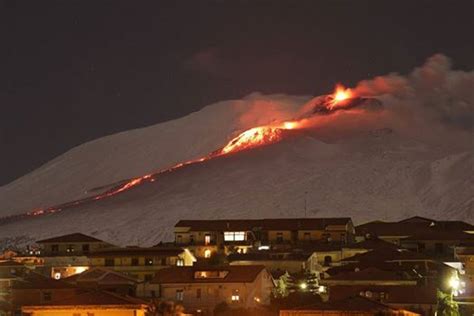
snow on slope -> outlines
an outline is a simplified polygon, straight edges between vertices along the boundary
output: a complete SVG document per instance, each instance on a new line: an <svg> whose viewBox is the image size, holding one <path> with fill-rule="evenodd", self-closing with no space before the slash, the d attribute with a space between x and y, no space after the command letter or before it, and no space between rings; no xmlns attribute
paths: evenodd
<svg viewBox="0 0 474 316"><path fill-rule="evenodd" d="M272 121L291 118L297 110L308 98L279 95L264 96L256 93L241 100L219 102L182 118L148 127L116 134L83 144L67 152L29 174L22 177L7 185L0 187L0 217L21 213L36 208L58 204L87 196L87 190L116 182L121 180L146 174L152 171L173 165L179 162L202 156L220 147L239 131L258 125L266 124Z"/></svg>
<svg viewBox="0 0 474 316"><path fill-rule="evenodd" d="M3 224L0 230L0 239L26 235L33 239L80 231L114 243L123 244L153 245L161 240L171 240L173 226L180 219L252 218L273 217L305 217L303 200L307 199L307 216L352 216L357 223L377 218L389 220L415 215L438 218L467 220L472 222L472 206L468 200L472 199L471 172L473 154L464 147L447 144L437 146L403 135L397 131L385 128L387 121L375 119L369 124L365 121L370 114L379 119L379 114L343 113L334 118L321 118L320 124L315 129L291 132L283 142L190 166L162 176L158 181L142 185L111 198L73 208L54 214Z"/></svg>

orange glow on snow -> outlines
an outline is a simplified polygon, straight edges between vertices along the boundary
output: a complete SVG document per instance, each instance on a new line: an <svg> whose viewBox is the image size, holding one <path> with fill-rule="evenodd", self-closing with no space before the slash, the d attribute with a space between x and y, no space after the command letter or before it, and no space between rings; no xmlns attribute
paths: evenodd
<svg viewBox="0 0 474 316"><path fill-rule="evenodd" d="M126 180L120 184L115 186L104 192L93 196L52 207L36 209L25 214L26 215L42 215L57 212L64 208L83 204L92 201L98 200L115 195L128 190L145 183L157 181L160 175L171 172L186 166L206 161L221 156L278 142L282 140L284 131L304 128L305 122L305 117L297 120L287 121L251 128L242 132L238 135L230 140L225 146L202 157L196 159L178 163L168 168L162 169L150 174L139 177ZM337 85L333 94L327 96L322 106L327 112L336 109L346 107L348 103L344 101L356 97L351 89L347 89L341 85Z"/></svg>

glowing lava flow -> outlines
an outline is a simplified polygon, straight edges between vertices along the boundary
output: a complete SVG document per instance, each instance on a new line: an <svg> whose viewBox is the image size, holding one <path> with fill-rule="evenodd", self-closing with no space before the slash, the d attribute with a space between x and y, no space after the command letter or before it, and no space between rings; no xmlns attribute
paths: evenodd
<svg viewBox="0 0 474 316"><path fill-rule="evenodd" d="M241 133L227 143L224 147L209 154L207 156L185 162L179 163L169 168L157 171L157 172L140 177L126 180L122 183L113 187L105 192L78 200L48 208L36 209L25 214L29 216L42 215L56 212L68 207L75 206L115 195L147 182L154 182L162 174L174 171L178 169L189 165L198 163L218 157L261 146L271 144L278 142L282 139L284 130L290 130L302 127L302 119L300 119L251 128ZM327 113L334 109L345 107L345 101L353 97L351 90L338 85L333 95L329 95L326 101L322 105Z"/></svg>

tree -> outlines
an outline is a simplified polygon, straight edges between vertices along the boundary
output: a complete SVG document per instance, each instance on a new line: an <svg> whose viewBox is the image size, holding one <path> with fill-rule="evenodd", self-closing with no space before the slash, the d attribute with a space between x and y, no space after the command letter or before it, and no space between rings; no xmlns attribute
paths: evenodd
<svg viewBox="0 0 474 316"><path fill-rule="evenodd" d="M147 310L145 315L148 316L177 316L184 315L184 310L183 306L179 304L175 304L174 302L170 301L162 301L158 299L153 299L148 305Z"/></svg>
<svg viewBox="0 0 474 316"><path fill-rule="evenodd" d="M453 295L450 293L446 293L438 289L437 294L437 315L440 316L460 316L458 305L453 299Z"/></svg>
<svg viewBox="0 0 474 316"><path fill-rule="evenodd" d="M276 286L274 290L274 297L279 298L283 298L288 296L290 292L290 289L294 288L294 280L292 276L286 271L284 274L279 277L276 281Z"/></svg>

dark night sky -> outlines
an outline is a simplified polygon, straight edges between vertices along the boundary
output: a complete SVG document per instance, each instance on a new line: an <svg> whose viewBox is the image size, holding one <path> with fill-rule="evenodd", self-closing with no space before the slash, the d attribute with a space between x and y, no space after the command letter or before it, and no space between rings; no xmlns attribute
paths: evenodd
<svg viewBox="0 0 474 316"><path fill-rule="evenodd" d="M215 101L241 97L252 92L300 94L322 94L328 92L338 80L349 86L363 79L391 72L406 73L435 53L443 53L453 59L455 68L469 70L474 68L474 45L472 41L474 1L283 1L49 1L0 1L0 185L8 183L78 144L112 133L153 124L185 115Z"/></svg>

